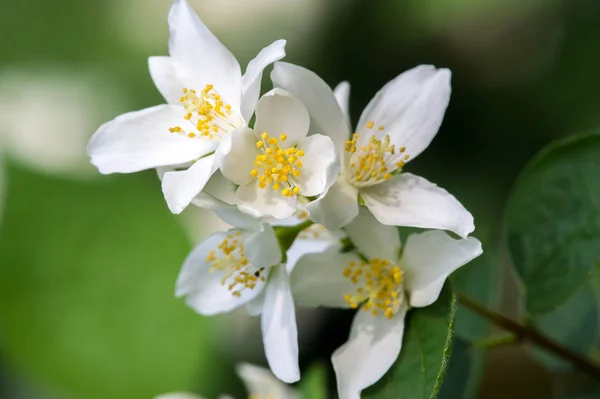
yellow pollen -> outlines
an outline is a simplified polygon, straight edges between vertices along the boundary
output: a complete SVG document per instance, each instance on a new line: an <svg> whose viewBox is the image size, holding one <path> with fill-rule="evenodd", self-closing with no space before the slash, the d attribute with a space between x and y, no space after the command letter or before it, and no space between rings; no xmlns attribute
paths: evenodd
<svg viewBox="0 0 600 399"><path fill-rule="evenodd" d="M375 123L374 121L368 121L366 125L366 126L368 129L372 129L374 127Z"/></svg>
<svg viewBox="0 0 600 399"><path fill-rule="evenodd" d="M199 93L195 90L183 89L184 94L180 99L181 104L185 110L183 119L191 122L197 131L193 132L186 132L178 126L169 128L169 132L176 133L182 132L186 134L189 138L204 137L211 139L215 137L219 137L231 130L241 125L243 121L238 115L233 115L231 106L223 102L220 95L214 91L213 85L208 84Z"/></svg>
<svg viewBox="0 0 600 399"><path fill-rule="evenodd" d="M261 152L255 158L254 163L255 169L252 169L250 173L252 177L258 178L258 184L261 189L271 186L274 191L280 191L282 196L291 197L300 193L300 189L295 179L301 175L302 163L300 158L304 156L304 152L293 147L285 148L279 146L288 139L285 134L281 134L279 138L271 137L267 132L263 132L260 137L263 140L257 141L256 146Z"/></svg>
<svg viewBox="0 0 600 399"><path fill-rule="evenodd" d="M349 153L350 157L349 165L351 170L350 179L352 183L359 185L368 185L391 179L393 170L400 168L404 165L404 161L399 160L404 146L398 151L388 135L383 136L380 138L375 134L370 134L367 139L360 136L359 133L354 133L351 140L346 141L345 146L345 150ZM405 155L403 159L406 160L408 155ZM382 130L383 126L381 126L377 129Z"/></svg>
<svg viewBox="0 0 600 399"><path fill-rule="evenodd" d="M363 311L369 311L375 316L381 313L388 318L392 318L399 308L403 299L403 273L400 267L396 264L384 259L376 258L372 258L369 262L361 261L358 265L354 262L350 262L347 267L343 272L343 276L351 280L354 285L358 285L354 294L349 293L345 294L345 300L352 308L356 308L362 304Z"/></svg>
<svg viewBox="0 0 600 399"><path fill-rule="evenodd" d="M380 126L377 128L379 131L383 131L384 130L384 126Z"/></svg>
<svg viewBox="0 0 600 399"><path fill-rule="evenodd" d="M264 276L262 276L262 269L252 270L253 269L245 255L243 243L238 238L242 235L241 230L234 233L228 234L226 238L218 245L217 249L210 251L205 262L211 263L210 272L220 271L224 273L221 281L221 285L226 286L233 296L240 297L241 293L244 289L253 289L259 281L264 281Z"/></svg>

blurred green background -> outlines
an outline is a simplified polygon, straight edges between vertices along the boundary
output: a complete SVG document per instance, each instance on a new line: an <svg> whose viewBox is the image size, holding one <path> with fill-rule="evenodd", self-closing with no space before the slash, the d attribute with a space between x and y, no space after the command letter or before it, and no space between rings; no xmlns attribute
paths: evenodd
<svg viewBox="0 0 600 399"><path fill-rule="evenodd" d="M221 391L241 395L242 390L231 365L240 360L264 362L257 322L241 313L202 319L173 297L175 279L182 260L195 242L221 225L210 215L193 209L176 218L167 211L154 171L126 176L100 176L86 160L85 145L97 126L116 115L163 102L147 72L147 56L167 54L169 0L3 0L0 15L0 161L2 165L0 218L0 399L144 399L163 392L191 389L213 398ZM500 238L502 209L513 181L529 158L551 140L600 126L600 2L593 0L189 0L204 21L237 56L243 66L264 46L279 38L288 39L286 60L315 70L332 86L345 79L351 82L351 112L354 122L377 89L404 70L425 62L452 69L453 93L443 126L433 144L406 170L423 176L454 193L475 216L478 235L492 244ZM470 394L481 398L549 398L585 383L569 374L550 374L533 360L531 353L514 347L492 351L476 365L483 378ZM324 361L346 338L351 315L344 312L299 312L302 369L317 361ZM518 291L507 262L494 262L492 273L506 283L497 306L509 314L518 314ZM461 286L467 293L474 284Z"/></svg>

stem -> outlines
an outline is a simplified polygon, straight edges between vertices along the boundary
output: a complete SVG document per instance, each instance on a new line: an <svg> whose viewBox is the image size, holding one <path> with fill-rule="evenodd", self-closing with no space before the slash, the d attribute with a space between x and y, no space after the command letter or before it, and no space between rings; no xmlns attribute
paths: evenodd
<svg viewBox="0 0 600 399"><path fill-rule="evenodd" d="M457 293L456 295L459 302L480 316L488 320L503 329L513 333L518 340L528 340L551 353L561 358L570 362L580 370L589 374L597 378L600 377L600 365L597 364L557 343L553 340L541 334L533 327L523 325L501 314L486 308L471 298L462 294Z"/></svg>
<svg viewBox="0 0 600 399"><path fill-rule="evenodd" d="M504 334L496 335L482 339L478 340L474 342L477 347L483 349L490 349L505 346L512 345L520 342L520 337L512 333L506 333Z"/></svg>
<svg viewBox="0 0 600 399"><path fill-rule="evenodd" d="M294 226L276 226L273 228L280 245L281 250L282 254L282 261L285 262L287 258L287 251L291 246L299 233L313 224L312 220L307 220L302 223L298 225Z"/></svg>

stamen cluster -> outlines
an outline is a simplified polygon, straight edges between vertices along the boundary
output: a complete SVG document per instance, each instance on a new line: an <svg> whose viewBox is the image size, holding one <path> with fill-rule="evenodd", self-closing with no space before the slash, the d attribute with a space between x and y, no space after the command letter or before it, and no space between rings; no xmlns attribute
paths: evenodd
<svg viewBox="0 0 600 399"><path fill-rule="evenodd" d="M184 133L191 138L198 136L212 139L221 132L225 132L236 126L230 119L233 110L229 104L225 104L218 93L216 93L212 84L207 84L199 94L194 90L183 89L183 96L179 99L186 112L184 116L185 120L191 121L195 124L197 132L186 132L179 126L172 127L168 130L172 133Z"/></svg>
<svg viewBox="0 0 600 399"><path fill-rule="evenodd" d="M261 189L266 188L269 184L276 191L281 191L282 196L291 197L300 193L300 188L294 179L301 176L302 163L301 159L304 155L304 151L296 149L294 146L284 149L280 148L280 142L283 143L287 140L286 134L281 134L279 138L271 137L267 132L263 132L260 140L255 143L260 152L256 157L254 163L255 169L252 169L250 173L253 177L258 178L258 184Z"/></svg>
<svg viewBox="0 0 600 399"><path fill-rule="evenodd" d="M403 285L403 272L398 265L385 259L373 258L368 262L362 261L358 264L355 262L350 262L343 273L344 277L350 279L353 284L358 285L354 294L346 293L345 298L346 302L353 308L357 308L362 304L362 310L371 312L376 317L381 311L385 317L391 318L395 314L399 307L402 300Z"/></svg>
<svg viewBox="0 0 600 399"><path fill-rule="evenodd" d="M350 166L352 173L350 177L351 181L358 184L368 182L378 183L384 180L389 180L392 176L393 171L404 166L405 162L409 159L409 154L402 155L406 150L405 146L397 149L395 145L390 143L390 135L385 135L382 140L377 139L375 132L367 139L366 144L360 144L360 134L354 133L351 140L346 141L345 146L345 150L351 155ZM367 129L371 129L376 125L372 120L367 123ZM376 129L383 132L384 126L380 126ZM398 161L394 160L400 157Z"/></svg>
<svg viewBox="0 0 600 399"><path fill-rule="evenodd" d="M236 297L241 297L241 292L245 289L253 289L256 285L258 280L264 281L264 277L261 275L261 271L251 272L248 267L249 262L244 253L244 248L243 243L238 239L242 232L238 231L233 234L229 234L218 246L218 250L211 250L207 256L206 261L211 263L211 272L218 270L225 273L221 281L221 285L227 285L228 290Z"/></svg>

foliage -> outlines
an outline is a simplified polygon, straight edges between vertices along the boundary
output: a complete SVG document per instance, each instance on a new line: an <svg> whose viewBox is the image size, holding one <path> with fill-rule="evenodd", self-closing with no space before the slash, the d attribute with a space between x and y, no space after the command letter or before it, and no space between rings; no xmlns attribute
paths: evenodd
<svg viewBox="0 0 600 399"><path fill-rule="evenodd" d="M173 286L179 266L189 247L187 238L175 219L169 214L160 198L154 195L155 181L149 187L146 177L113 178L91 183L73 182L41 176L13 166L9 171L9 193L0 234L0 323L3 338L2 353L20 368L54 390L83 398L143 399L162 393L202 385L203 392L215 394L223 365L214 346L206 344L210 331L210 324L174 299Z"/></svg>

